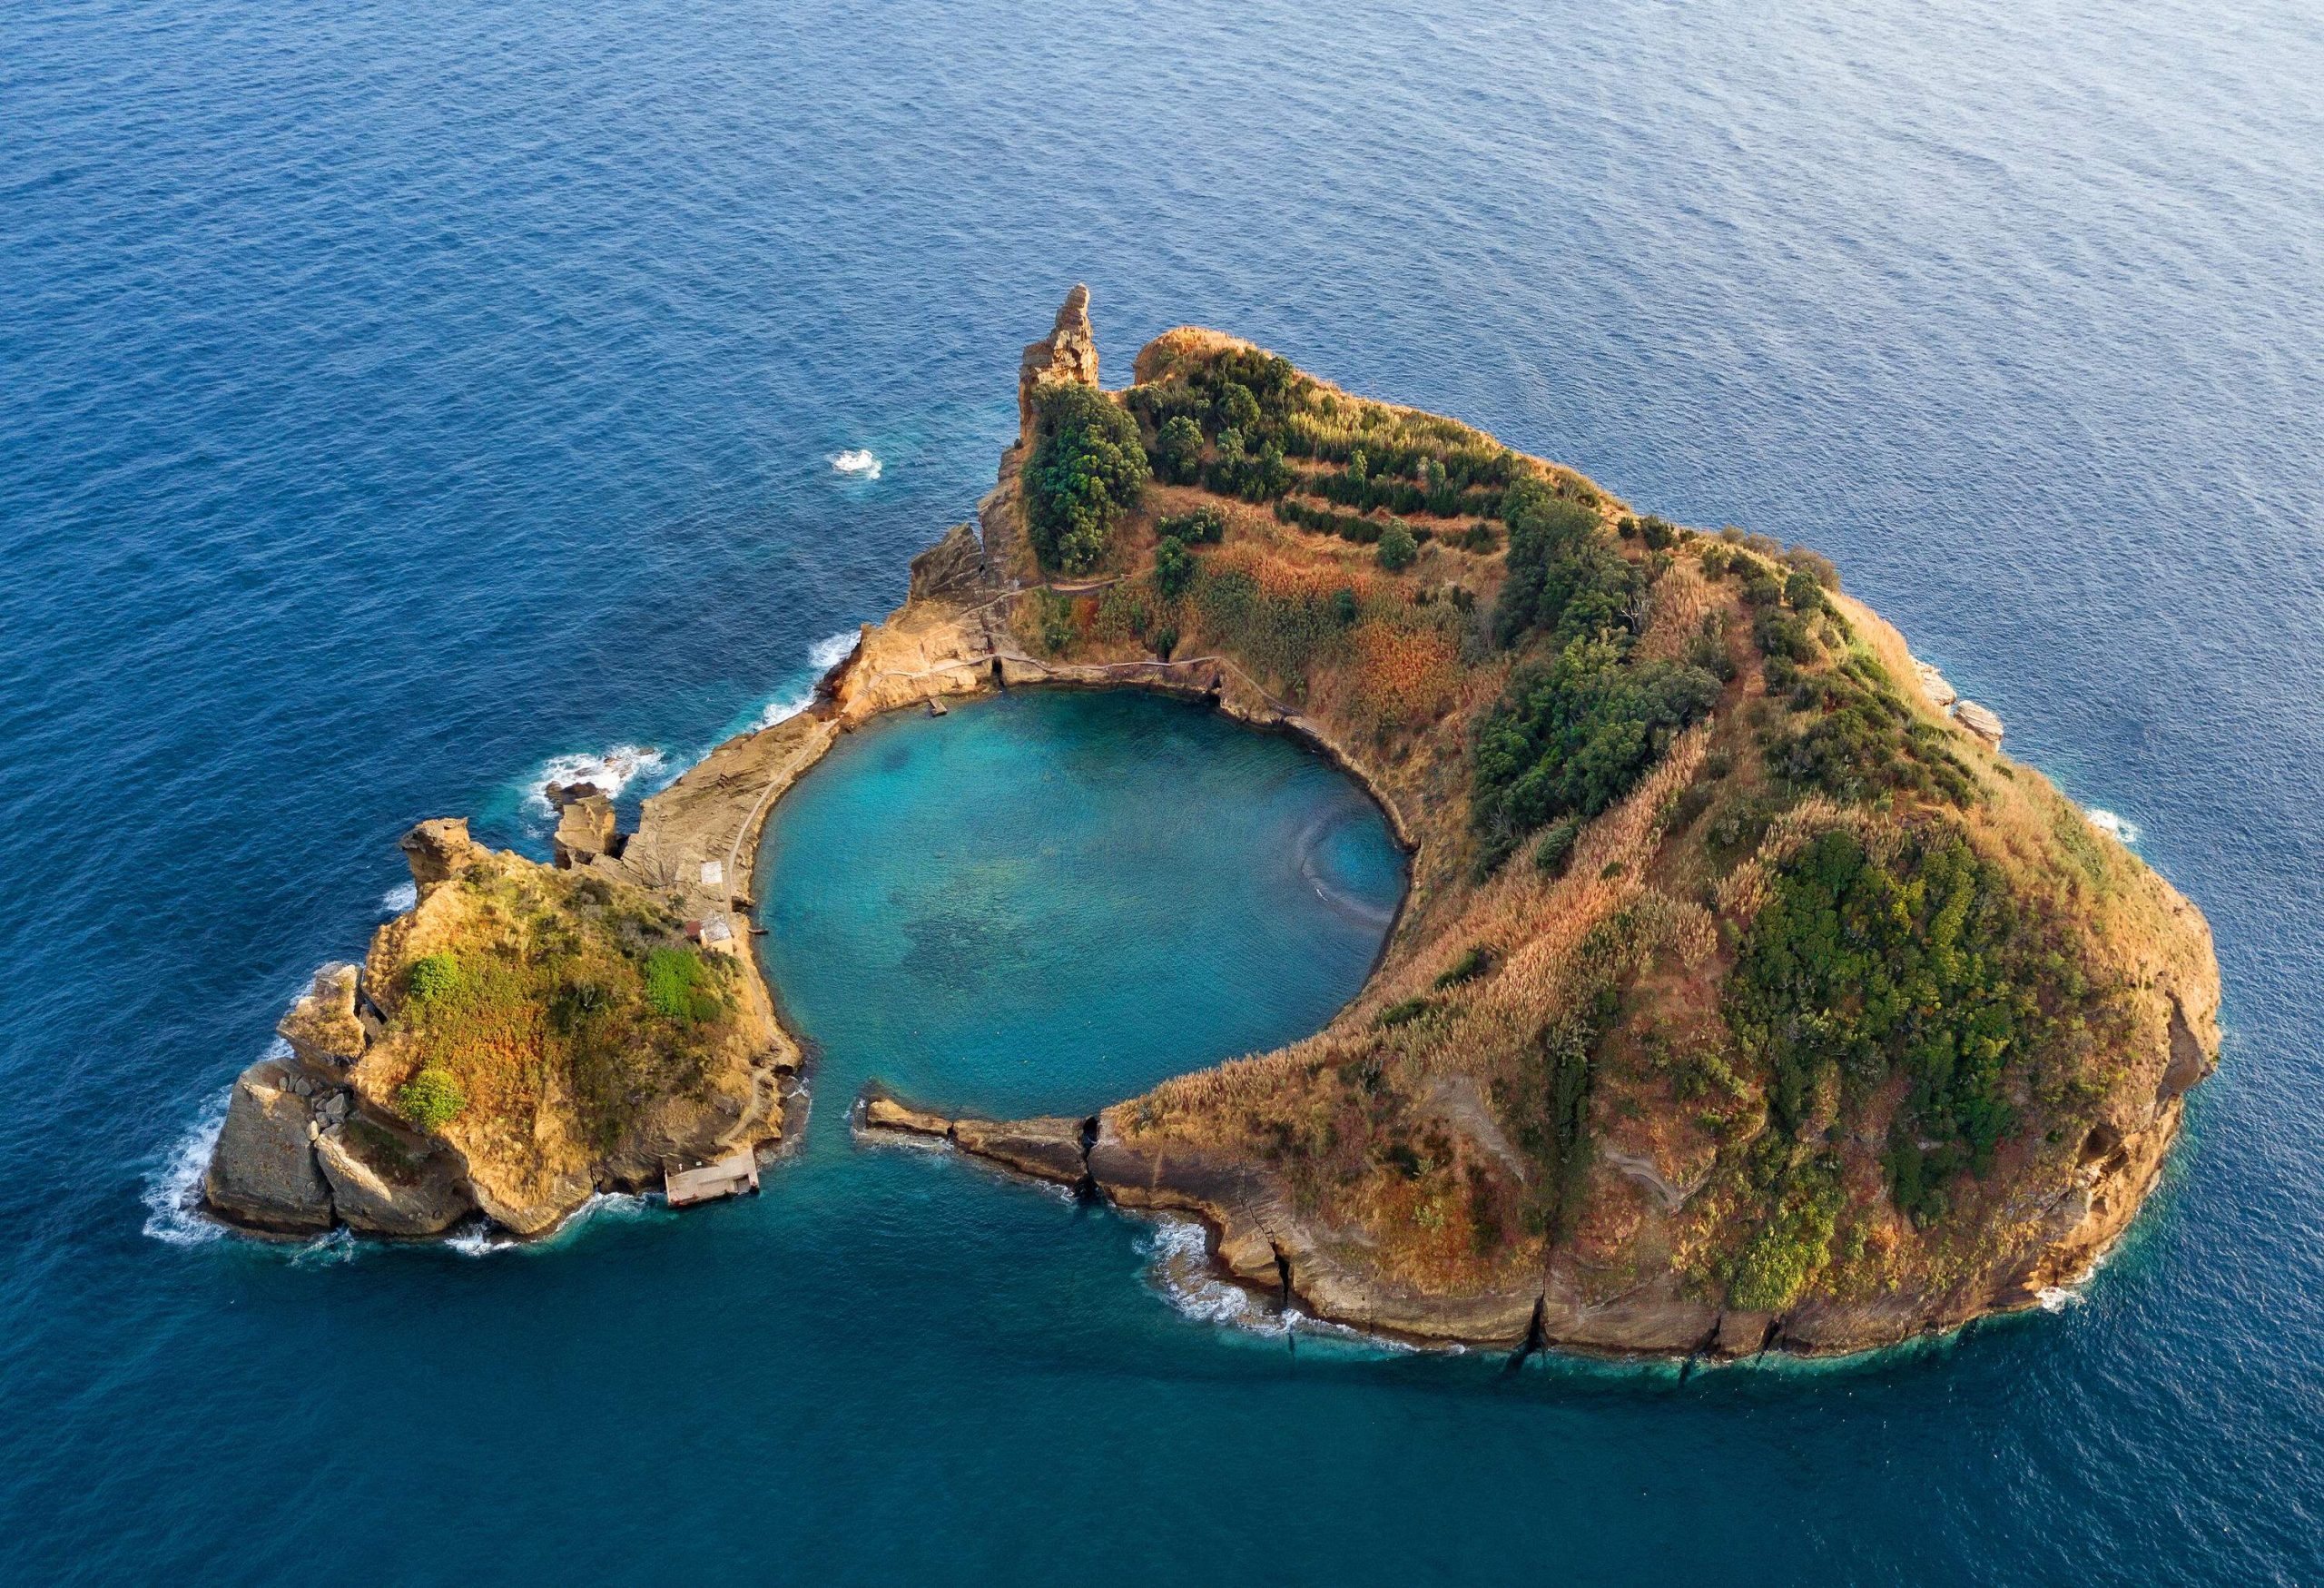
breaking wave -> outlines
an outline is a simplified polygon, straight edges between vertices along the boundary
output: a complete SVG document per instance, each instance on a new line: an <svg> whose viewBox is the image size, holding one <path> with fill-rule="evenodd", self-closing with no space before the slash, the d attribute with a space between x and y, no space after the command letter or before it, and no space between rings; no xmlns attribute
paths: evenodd
<svg viewBox="0 0 2324 1588"><path fill-rule="evenodd" d="M647 1195L626 1193L596 1193L545 1239L524 1240L499 1230L480 1217L443 1239L443 1247L463 1257L483 1258L513 1251L552 1251L574 1238L586 1225L606 1221L627 1222L652 1213L659 1200Z"/></svg>
<svg viewBox="0 0 2324 1588"><path fill-rule="evenodd" d="M1291 1328L1297 1315L1279 1312L1263 1306L1246 1288L1218 1276L1211 1264L1207 1231L1197 1222L1164 1216L1153 1220L1148 1276L1177 1311L1197 1321L1234 1327L1265 1335L1280 1335Z"/></svg>
<svg viewBox="0 0 2324 1588"><path fill-rule="evenodd" d="M383 913L389 916L399 915L414 908L418 902L417 883L408 880L388 890L381 897L380 907Z"/></svg>
<svg viewBox="0 0 2324 1588"><path fill-rule="evenodd" d="M618 795L628 784L642 775L649 777L665 770L668 761L664 752L654 747L621 744L599 754L577 753L551 757L530 782L529 799L537 815L547 816L555 814L546 794L550 784L590 783L609 798Z"/></svg>
<svg viewBox="0 0 2324 1588"><path fill-rule="evenodd" d="M859 639L858 630L851 629L831 635L814 643L809 649L810 676L803 683L776 696L763 707L754 725L763 729L798 714L812 703L815 686L827 673L852 651Z"/></svg>
<svg viewBox="0 0 2324 1588"><path fill-rule="evenodd" d="M2111 811L2101 808L2092 808L2086 812L2086 818L2093 827L2115 838L2125 845L2137 844L2141 835L2141 829L2137 824Z"/></svg>
<svg viewBox="0 0 2324 1588"><path fill-rule="evenodd" d="M877 455L868 449L842 450L829 459L834 472L862 479L876 480L881 477L883 466Z"/></svg>
<svg viewBox="0 0 2324 1588"><path fill-rule="evenodd" d="M203 1214L200 1207L203 1175L224 1122L233 1090L230 1084L208 1100L190 1129L166 1150L150 1172L141 1198L149 1211L142 1229L146 1236L173 1246L195 1247L225 1238L227 1228ZM289 1055L289 1045L277 1037L268 1051L269 1058Z"/></svg>

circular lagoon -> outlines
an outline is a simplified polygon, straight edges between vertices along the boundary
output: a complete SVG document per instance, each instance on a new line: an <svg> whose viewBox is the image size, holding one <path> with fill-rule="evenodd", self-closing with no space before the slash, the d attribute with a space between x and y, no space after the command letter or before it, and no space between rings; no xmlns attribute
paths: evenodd
<svg viewBox="0 0 2324 1588"><path fill-rule="evenodd" d="M1205 706L1128 692L1029 691L972 701L940 717L896 713L844 739L776 805L760 852L763 960L790 1023L821 1048L812 1085L823 1105L812 1134L827 1139L849 1098L869 1079L934 1105L1003 1116L1089 1111L1177 1073L1298 1038L1324 1025L1367 978L1407 883L1404 863L1380 811L1347 776L1289 738L1253 731Z"/></svg>

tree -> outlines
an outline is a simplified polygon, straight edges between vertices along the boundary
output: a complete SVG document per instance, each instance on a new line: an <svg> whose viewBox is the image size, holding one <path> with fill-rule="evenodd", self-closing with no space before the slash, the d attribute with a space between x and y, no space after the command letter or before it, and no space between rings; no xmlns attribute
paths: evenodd
<svg viewBox="0 0 2324 1588"><path fill-rule="evenodd" d="M1409 567L1418 557L1418 545L1409 528L1400 520L1391 520L1382 533L1375 550L1376 560L1382 568L1392 573Z"/></svg>
<svg viewBox="0 0 2324 1588"><path fill-rule="evenodd" d="M1156 459L1161 478L1170 484L1192 484L1199 480L1204 438L1200 426L1193 418L1181 414L1169 418L1159 429L1156 449Z"/></svg>
<svg viewBox="0 0 2324 1588"><path fill-rule="evenodd" d="M1191 586L1196 571L1196 560L1183 541L1173 536L1162 538L1157 546L1156 562L1156 585L1164 600L1176 601Z"/></svg>
<svg viewBox="0 0 2324 1588"><path fill-rule="evenodd" d="M1104 558L1115 522L1137 500L1150 473L1135 419L1123 409L1094 388L1062 382L1043 389L1036 401L1040 436L1025 475L1029 536L1041 566L1072 574L1087 573Z"/></svg>

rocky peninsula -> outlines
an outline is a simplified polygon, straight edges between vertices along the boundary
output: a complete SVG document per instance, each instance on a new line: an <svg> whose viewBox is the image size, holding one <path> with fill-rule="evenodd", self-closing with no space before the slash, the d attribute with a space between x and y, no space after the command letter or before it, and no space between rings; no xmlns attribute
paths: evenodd
<svg viewBox="0 0 2324 1588"><path fill-rule="evenodd" d="M773 802L842 735L880 713L1034 684L1166 690L1305 738L1367 787L1412 854L1413 888L1372 981L1323 1032L1275 1052L1241 1057L1084 1117L1000 1121L870 1094L859 1128L934 1139L1012 1170L1206 1224L1221 1272L1311 1316L1418 1340L1675 1355L1857 1351L2024 1307L2089 1269L2136 1212L2217 1050L2218 971L2201 912L2001 745L2000 719L1955 694L1811 552L1735 531L1707 535L1635 512L1598 485L1452 420L1351 395L1235 338L1185 327L1147 344L1127 390L1104 391L1082 288L1020 365L1020 430L977 516L914 560L906 604L862 636L798 716L729 741L650 800L627 834L596 790L563 789L553 865L482 849L458 821L425 822L403 841L420 897L354 964L328 966L281 1025L288 1049L239 1079L204 1187L218 1216L261 1233L432 1236L480 1213L520 1237L552 1229L598 1189L645 1188L773 1148L799 1124L802 1057L748 949L757 835Z"/></svg>

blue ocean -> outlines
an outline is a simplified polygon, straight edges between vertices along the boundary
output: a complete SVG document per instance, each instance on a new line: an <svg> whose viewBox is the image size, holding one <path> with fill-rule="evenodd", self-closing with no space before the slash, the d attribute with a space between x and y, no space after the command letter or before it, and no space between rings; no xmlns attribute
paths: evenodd
<svg viewBox="0 0 2324 1588"><path fill-rule="evenodd" d="M829 4L16 0L0 25L0 1583L2316 1583L2324 1580L2324 15L2301 0L1750 5ZM319 962L358 955L407 880L393 841L418 818L468 814L488 842L547 853L543 779L583 771L635 801L724 735L790 709L856 626L901 601L906 557L971 512L1015 427L1015 362L1074 281L1088 281L1109 381L1149 336L1187 321L1239 331L1356 390L1452 414L1589 472L1644 510L1807 542L2009 729L2010 749L2101 810L2211 916L2226 986L2226 1048L2155 1201L2077 1299L1907 1353L1709 1371L1404 1351L1251 1315L1191 1262L1187 1236L928 1153L856 1145L845 1104L873 1078L946 1104L1068 1110L1316 1027L1362 982L1403 880L1375 813L1297 747L1160 701L1018 696L861 733L778 809L763 952L821 1060L809 1127L758 1197L688 1213L614 1198L542 1247L264 1246L219 1235L179 1206L235 1075Z"/></svg>

